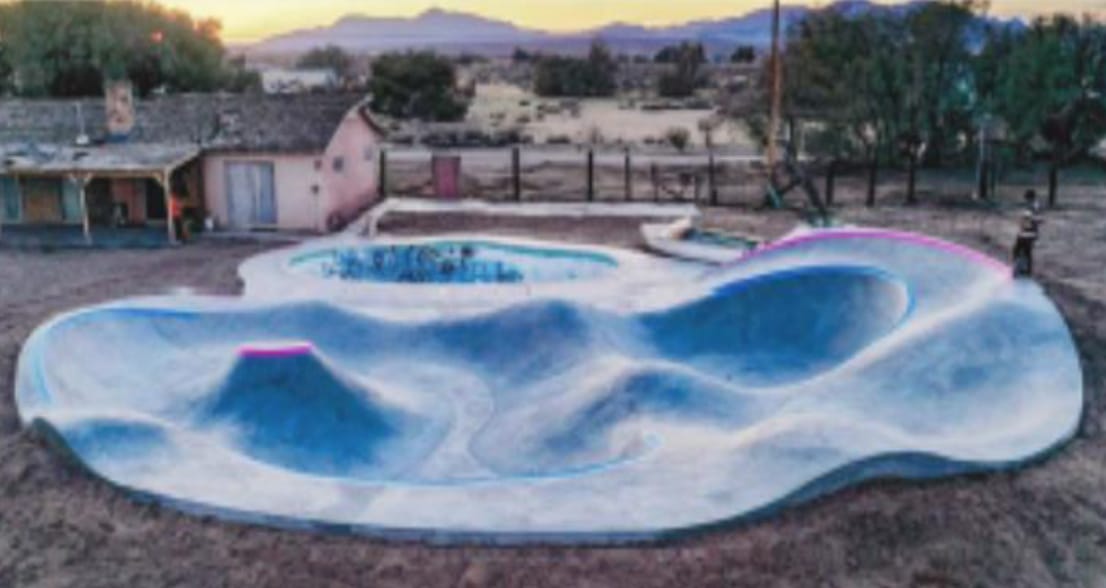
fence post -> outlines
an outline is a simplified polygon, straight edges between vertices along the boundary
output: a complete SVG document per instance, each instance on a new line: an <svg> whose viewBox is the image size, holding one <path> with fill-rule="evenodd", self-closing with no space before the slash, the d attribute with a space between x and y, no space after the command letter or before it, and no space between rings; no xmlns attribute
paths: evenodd
<svg viewBox="0 0 1106 588"><path fill-rule="evenodd" d="M387 156L386 149L382 148L379 153L378 188L378 196L381 200L387 197Z"/></svg>
<svg viewBox="0 0 1106 588"><path fill-rule="evenodd" d="M515 201L521 201L521 181L520 158L520 150L518 146L514 146L512 149L512 168L513 190L513 194Z"/></svg>
<svg viewBox="0 0 1106 588"><path fill-rule="evenodd" d="M632 168L631 161L630 148L625 148L624 161L624 184L625 200L629 201L633 200Z"/></svg>
<svg viewBox="0 0 1106 588"><path fill-rule="evenodd" d="M718 206L718 192L715 171L715 159L713 150L710 150L708 158L708 181L709 201L711 206Z"/></svg>
<svg viewBox="0 0 1106 588"><path fill-rule="evenodd" d="M653 198L655 202L660 202L659 190L659 186L658 169L657 164L655 161L651 163L650 169L650 173L653 190Z"/></svg>
<svg viewBox="0 0 1106 588"><path fill-rule="evenodd" d="M594 150L589 148L587 155L587 199L589 202L594 200L595 196L594 183Z"/></svg>

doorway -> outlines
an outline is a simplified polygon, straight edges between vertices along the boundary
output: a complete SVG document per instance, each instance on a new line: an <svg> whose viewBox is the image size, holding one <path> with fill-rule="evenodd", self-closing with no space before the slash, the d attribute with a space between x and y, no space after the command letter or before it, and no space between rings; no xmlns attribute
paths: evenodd
<svg viewBox="0 0 1106 588"><path fill-rule="evenodd" d="M228 224L235 229L270 228L277 226L277 208L275 196L274 167L272 163L260 162L227 162L226 167L226 185L228 216Z"/></svg>

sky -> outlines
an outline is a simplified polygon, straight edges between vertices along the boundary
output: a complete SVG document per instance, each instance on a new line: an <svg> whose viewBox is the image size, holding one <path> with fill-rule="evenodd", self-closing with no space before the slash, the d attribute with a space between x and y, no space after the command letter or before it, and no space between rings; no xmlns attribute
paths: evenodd
<svg viewBox="0 0 1106 588"><path fill-rule="evenodd" d="M769 6L768 0L160 0L161 4L186 10L198 17L215 17L223 23L223 38L229 42L249 42L291 30L328 25L346 14L362 14L372 16L413 16L433 7L468 12L510 21L522 26L554 31L573 31L587 29L617 21L649 25L666 25L704 18L728 17ZM991 13L1003 16L1031 16L1043 10L1102 14L1106 9L1106 0L991 0ZM825 5L829 0L808 0L811 5Z"/></svg>

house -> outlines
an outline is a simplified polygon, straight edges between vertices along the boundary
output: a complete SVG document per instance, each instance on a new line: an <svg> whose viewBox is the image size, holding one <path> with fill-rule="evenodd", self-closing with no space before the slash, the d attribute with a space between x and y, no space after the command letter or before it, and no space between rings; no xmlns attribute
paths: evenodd
<svg viewBox="0 0 1106 588"><path fill-rule="evenodd" d="M323 68L319 69L300 69L266 68L259 71L263 90L269 94L301 93L321 90L329 91L339 87L339 79L337 73L332 69Z"/></svg>
<svg viewBox="0 0 1106 588"><path fill-rule="evenodd" d="M0 103L0 242L22 232L46 231L73 236L74 232L87 243L126 231L156 233L173 242L178 237L166 219L171 194L180 198L187 217L197 224L210 218L217 229L321 231L338 229L370 205L377 195L378 150L383 134L372 119L361 95L342 93L314 95L178 95L131 101L129 89L117 92L109 89L106 99L56 100L5 100Z"/></svg>

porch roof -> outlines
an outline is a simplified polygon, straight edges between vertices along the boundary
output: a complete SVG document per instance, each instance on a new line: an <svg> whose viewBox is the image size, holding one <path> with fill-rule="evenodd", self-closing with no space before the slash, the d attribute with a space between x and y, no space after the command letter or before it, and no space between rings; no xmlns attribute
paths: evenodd
<svg viewBox="0 0 1106 588"><path fill-rule="evenodd" d="M171 171L189 162L200 154L200 146L186 144L130 143L83 146L45 146L30 144L0 144L0 173L5 174L87 176L154 176Z"/></svg>

